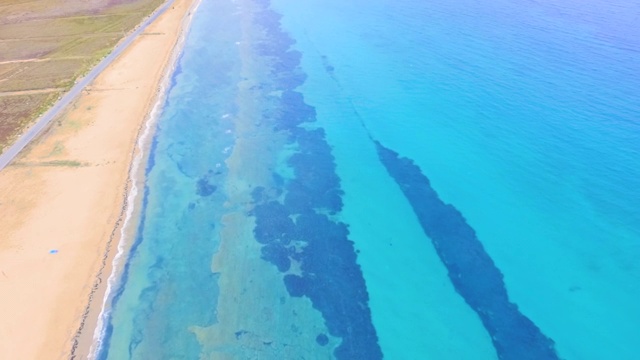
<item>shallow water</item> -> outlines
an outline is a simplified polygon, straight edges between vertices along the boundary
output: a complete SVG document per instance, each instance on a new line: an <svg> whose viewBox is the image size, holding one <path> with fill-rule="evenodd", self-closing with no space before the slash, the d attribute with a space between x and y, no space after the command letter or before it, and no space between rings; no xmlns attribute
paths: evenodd
<svg viewBox="0 0 640 360"><path fill-rule="evenodd" d="M391 3L384 1L203 0L194 20L159 122L147 168L142 219L119 285L109 302L111 311L98 358L363 359L555 359L634 359L640 351L640 309L635 304L640 296L640 210L640 122L640 43L634 19L640 8L628 0L602 3L500 1L489 4L459 0L448 2L404 0Z"/></svg>

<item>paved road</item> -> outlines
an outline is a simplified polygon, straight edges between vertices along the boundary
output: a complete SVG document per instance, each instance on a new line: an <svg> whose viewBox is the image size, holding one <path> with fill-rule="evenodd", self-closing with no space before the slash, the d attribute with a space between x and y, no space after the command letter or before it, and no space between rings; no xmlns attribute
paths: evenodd
<svg viewBox="0 0 640 360"><path fill-rule="evenodd" d="M85 76L78 81L58 102L38 119L36 123L11 146L4 151L0 156L0 170L4 169L44 128L70 103L77 97L86 86L90 83L108 66L135 40L138 35L144 31L147 27L152 22L168 8L171 6L174 0L168 0L160 7L135 30L116 46L113 51Z"/></svg>

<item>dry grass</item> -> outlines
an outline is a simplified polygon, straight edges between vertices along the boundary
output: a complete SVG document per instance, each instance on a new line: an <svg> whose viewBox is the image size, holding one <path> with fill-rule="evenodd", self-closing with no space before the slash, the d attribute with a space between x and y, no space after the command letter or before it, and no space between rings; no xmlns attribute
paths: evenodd
<svg viewBox="0 0 640 360"><path fill-rule="evenodd" d="M72 86L76 78L84 74L110 51L118 41L164 1L160 0L0 0L0 151L60 97L61 92L22 95L20 91L51 89L67 90Z"/></svg>
<svg viewBox="0 0 640 360"><path fill-rule="evenodd" d="M75 59L69 59L55 60L40 62L33 62L19 63L18 66L12 66L10 71L3 74L3 80L0 84L0 88L2 92L29 90L52 88L66 88L73 85L73 75L79 70L89 65L88 58L84 59ZM3 66L0 64L0 73L2 73Z"/></svg>
<svg viewBox="0 0 640 360"><path fill-rule="evenodd" d="M51 93L10 96L6 96L0 97L0 151L20 133L26 129L31 123L34 116L43 112L53 104L60 95L60 91Z"/></svg>

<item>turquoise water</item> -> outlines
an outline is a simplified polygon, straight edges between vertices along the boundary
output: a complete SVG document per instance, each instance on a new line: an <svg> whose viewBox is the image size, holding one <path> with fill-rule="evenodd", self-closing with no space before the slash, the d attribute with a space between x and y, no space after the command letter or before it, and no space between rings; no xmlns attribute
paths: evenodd
<svg viewBox="0 0 640 360"><path fill-rule="evenodd" d="M197 11L150 150L141 221L117 290L111 294L109 316L98 359L332 359L636 359L640 353L640 264L640 144L640 32L636 24L640 6L628 0L608 2L522 1L482 3L463 0L444 2L407 0L383 1L204 0Z"/></svg>

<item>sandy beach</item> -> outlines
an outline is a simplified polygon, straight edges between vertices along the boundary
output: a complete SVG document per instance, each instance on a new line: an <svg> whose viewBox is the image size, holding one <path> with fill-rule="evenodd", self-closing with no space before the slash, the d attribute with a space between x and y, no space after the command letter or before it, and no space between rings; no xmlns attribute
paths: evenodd
<svg viewBox="0 0 640 360"><path fill-rule="evenodd" d="M157 98L159 85L172 58L172 52L195 0L176 0L174 4L117 60L33 143L21 155L15 162L0 173L0 320L0 359L64 359L69 357L74 338L82 322L91 292L107 253L113 255L113 248L119 241L114 230L119 223L127 193L130 165L136 149L136 142L145 120ZM84 330L92 333L95 324L87 323ZM92 306L101 307L102 301L93 301ZM101 274L103 284L108 274Z"/></svg>

